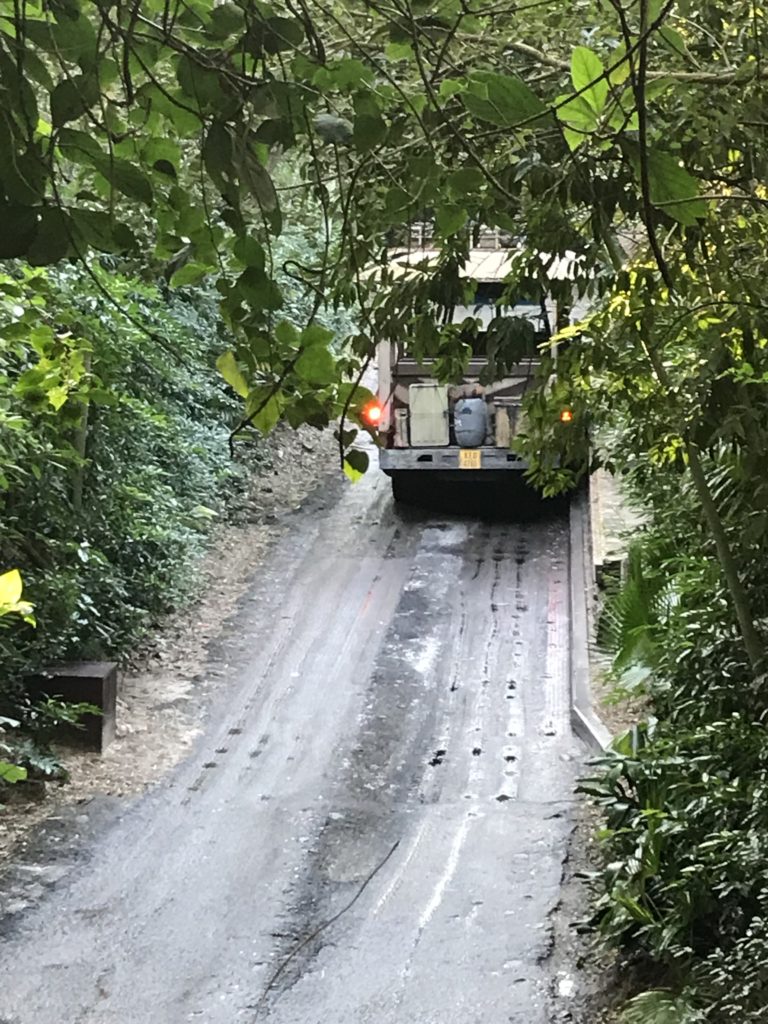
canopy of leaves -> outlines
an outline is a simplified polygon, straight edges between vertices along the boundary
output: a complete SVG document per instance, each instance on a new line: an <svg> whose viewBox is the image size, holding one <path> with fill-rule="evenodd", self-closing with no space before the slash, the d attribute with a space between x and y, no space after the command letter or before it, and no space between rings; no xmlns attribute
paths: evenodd
<svg viewBox="0 0 768 1024"><path fill-rule="evenodd" d="M398 0L391 4L188 2L82 3L78 0L18 3L0 0L0 203L5 221L0 257L25 257L33 266L84 255L90 248L165 266L174 284L189 284L215 273L240 370L245 423L268 429L278 416L297 421L312 411L317 387L355 376L377 340L407 330L455 376L467 355L459 340L441 332L427 296L441 290L463 261L474 225L485 223L511 230L531 252L581 254L579 292L600 295L607 288L640 219L652 231L703 233L716 201L701 198L728 167L723 202L742 192L749 199L765 166L750 119L758 118L762 72L759 61L760 17L743 4L744 31L730 31L711 5L640 3L608 13L597 3L535 5L522 22L514 4L468 7L457 0ZM322 210L325 243L314 264L294 268L318 300L306 317L310 325L321 305L357 302L363 326L350 340L351 362L328 351L312 373L295 374L304 342L279 330L285 300L270 241L284 228L285 197L296 187L312 194ZM379 265L386 281L386 244L403 225L420 217L434 217L445 255L431 277L393 303L370 268ZM698 102L716 82L717 97L703 116ZM544 288L547 272L540 265L533 274ZM285 193L285 166L296 174Z"/></svg>

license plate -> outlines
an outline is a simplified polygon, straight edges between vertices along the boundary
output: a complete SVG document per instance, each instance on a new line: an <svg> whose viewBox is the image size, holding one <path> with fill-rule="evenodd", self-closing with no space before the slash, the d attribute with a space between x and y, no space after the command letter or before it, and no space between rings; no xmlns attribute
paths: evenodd
<svg viewBox="0 0 768 1024"><path fill-rule="evenodd" d="M459 469L480 469L482 465L482 452L478 449L461 449L459 452Z"/></svg>

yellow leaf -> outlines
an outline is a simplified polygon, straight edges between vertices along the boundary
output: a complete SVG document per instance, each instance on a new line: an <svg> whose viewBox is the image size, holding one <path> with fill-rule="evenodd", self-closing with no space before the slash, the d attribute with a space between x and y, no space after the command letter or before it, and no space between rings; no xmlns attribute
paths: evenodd
<svg viewBox="0 0 768 1024"><path fill-rule="evenodd" d="M243 375L238 366L237 361L233 352L227 351L218 357L215 364L227 383L243 398L247 398L249 393L249 387Z"/></svg>
<svg viewBox="0 0 768 1024"><path fill-rule="evenodd" d="M0 575L0 606L15 606L19 601L22 595L23 585L21 575L17 569L14 569Z"/></svg>

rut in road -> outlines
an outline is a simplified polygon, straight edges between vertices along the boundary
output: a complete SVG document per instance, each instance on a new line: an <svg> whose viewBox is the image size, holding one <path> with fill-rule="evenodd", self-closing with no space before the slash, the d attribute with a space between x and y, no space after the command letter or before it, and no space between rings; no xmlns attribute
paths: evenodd
<svg viewBox="0 0 768 1024"><path fill-rule="evenodd" d="M579 749L569 729L567 527L563 518L517 524L394 510L382 482L371 479L353 491L323 517L301 516L294 536L275 551L237 621L244 649L229 666L231 684L194 756L163 786L135 804L67 866L69 872L32 911L4 919L0 1020L17 1024L157 1024L253 1022L355 1024L548 1024L552 1019L551 917L558 903Z"/></svg>

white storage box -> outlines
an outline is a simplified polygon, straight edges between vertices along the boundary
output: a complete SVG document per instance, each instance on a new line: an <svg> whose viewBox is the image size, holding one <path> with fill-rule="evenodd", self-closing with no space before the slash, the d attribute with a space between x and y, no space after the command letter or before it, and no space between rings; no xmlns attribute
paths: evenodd
<svg viewBox="0 0 768 1024"><path fill-rule="evenodd" d="M410 443L412 447L427 447L448 446L449 439L448 388L443 385L428 383L414 383L409 386L409 415Z"/></svg>

